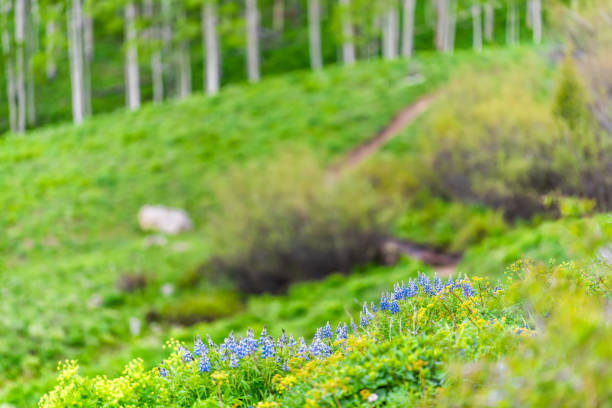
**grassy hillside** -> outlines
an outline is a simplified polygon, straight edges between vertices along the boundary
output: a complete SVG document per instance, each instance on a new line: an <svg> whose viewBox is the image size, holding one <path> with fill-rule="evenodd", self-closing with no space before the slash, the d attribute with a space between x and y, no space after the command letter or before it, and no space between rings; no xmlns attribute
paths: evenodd
<svg viewBox="0 0 612 408"><path fill-rule="evenodd" d="M485 66L495 60L517 61L523 54L522 50L493 52L480 56L459 53L454 56L427 55L410 62L369 62L350 69L332 68L317 74L300 73L269 79L256 86L229 86L216 98L193 97L186 101L146 107L137 113L124 112L99 116L78 128L67 125L49 127L23 136L0 139L0 190L8 193L0 195L0 227L5 233L0 245L3 288L0 323L3 332L12 333L0 340L3 378L16 380L11 389L26 387L23 382L47 372L60 357L94 358L100 352L130 337L130 322L138 321L144 333L149 331L144 315L153 308L162 309L198 293L209 293L215 299L223 298L205 282L192 286L188 278L207 255L207 243L202 231L214 202L209 186L237 162L265 160L280 151L298 148L311 150L326 164L383 127L399 109L443 83L452 71L465 64ZM147 246L147 235L140 232L135 221L138 209L146 203L171 205L186 209L195 220L196 231L171 239L164 247ZM147 287L132 293L120 289L119 278L144 275ZM416 85L405 79L414 72L420 72L426 80ZM172 294L161 295L161 288L174 287Z"/></svg>

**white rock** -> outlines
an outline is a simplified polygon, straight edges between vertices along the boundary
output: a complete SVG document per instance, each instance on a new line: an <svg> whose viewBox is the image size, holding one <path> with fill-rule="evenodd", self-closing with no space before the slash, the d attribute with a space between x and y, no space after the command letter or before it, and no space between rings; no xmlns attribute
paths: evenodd
<svg viewBox="0 0 612 408"><path fill-rule="evenodd" d="M193 224L187 213L183 210L160 206L145 205L140 210L138 214L138 221L141 229L157 231L171 235L175 235L181 232L193 229Z"/></svg>

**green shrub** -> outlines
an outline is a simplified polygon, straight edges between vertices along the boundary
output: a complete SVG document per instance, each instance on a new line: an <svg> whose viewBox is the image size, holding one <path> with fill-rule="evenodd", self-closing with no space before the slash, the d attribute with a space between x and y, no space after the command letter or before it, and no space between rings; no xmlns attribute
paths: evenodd
<svg viewBox="0 0 612 408"><path fill-rule="evenodd" d="M334 272L348 272L356 265L371 263L377 259L382 241L389 229L389 216L393 211L393 203L381 198L368 183L355 179L330 182L314 160L306 156L284 155L268 165L251 164L244 169L233 170L215 189L219 208L211 214L209 221L209 234L212 238L212 257L210 265L218 275L230 277L242 291L259 293L284 291L291 282L320 278Z"/></svg>

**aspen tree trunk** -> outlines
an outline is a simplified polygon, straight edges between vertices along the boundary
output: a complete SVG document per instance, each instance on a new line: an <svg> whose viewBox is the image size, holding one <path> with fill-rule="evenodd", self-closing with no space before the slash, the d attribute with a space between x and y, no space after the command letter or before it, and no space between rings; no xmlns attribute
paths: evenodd
<svg viewBox="0 0 612 408"><path fill-rule="evenodd" d="M533 1L531 0L527 0L526 5L526 10L525 19L526 27L531 28L532 28L533 20Z"/></svg>
<svg viewBox="0 0 612 408"><path fill-rule="evenodd" d="M164 86L163 81L163 69L161 51L156 48L151 55L151 68L153 91L153 102L157 104L163 101ZM155 42L159 39L160 29L156 22L154 22L155 10L153 0L144 0L143 5L143 16L149 20L150 27L148 28L146 37L151 42Z"/></svg>
<svg viewBox="0 0 612 408"><path fill-rule="evenodd" d="M494 11L493 7L491 3L486 3L484 6L485 21L484 24L484 37L487 42L493 42L494 20Z"/></svg>
<svg viewBox="0 0 612 408"><path fill-rule="evenodd" d="M518 25L517 6L514 0L508 4L507 14L506 35L506 40L509 45L516 45L518 42Z"/></svg>
<svg viewBox="0 0 612 408"><path fill-rule="evenodd" d="M83 16L83 47L84 51L83 68L83 87L84 109L84 116L91 116L92 112L92 93L91 70L91 65L93 60L94 46L93 21L92 17L88 15L89 16Z"/></svg>
<svg viewBox="0 0 612 408"><path fill-rule="evenodd" d="M13 68L13 62L11 56L11 47L10 49L11 41L8 29L6 26L2 33L2 48L4 57L7 92L7 98L9 110L9 123L11 132L17 132L17 107L15 101L15 86ZM8 13L9 7L3 1L2 5L4 13Z"/></svg>
<svg viewBox="0 0 612 408"><path fill-rule="evenodd" d="M257 8L257 0L246 0L246 25L247 47L247 68L248 78L250 82L254 83L260 81L259 40L259 14Z"/></svg>
<svg viewBox="0 0 612 408"><path fill-rule="evenodd" d="M83 74L82 29L82 9L81 0L72 0L72 8L67 10L68 16L68 34L70 67L72 102L73 121L76 125L80 125L84 119L83 78Z"/></svg>
<svg viewBox="0 0 612 408"><path fill-rule="evenodd" d="M130 2L125 7L125 39L127 46L125 67L126 75L126 94L127 105L130 110L137 110L140 106L139 72L138 61L138 51L135 42L137 38L137 33L135 25L136 14L136 7L134 3Z"/></svg>
<svg viewBox="0 0 612 408"><path fill-rule="evenodd" d="M479 5L475 4L471 6L471 11L473 23L473 48L476 52L481 53L483 44L482 37L481 9Z"/></svg>
<svg viewBox="0 0 612 408"><path fill-rule="evenodd" d="M179 99L184 99L188 97L191 93L192 86L191 85L191 68L189 46L189 41L182 41L179 47L178 53L179 85L178 93L179 95Z"/></svg>
<svg viewBox="0 0 612 408"><path fill-rule="evenodd" d="M308 0L308 15L309 37L310 63L313 70L319 70L323 67L321 44L321 36L320 17L321 13L319 0Z"/></svg>
<svg viewBox="0 0 612 408"><path fill-rule="evenodd" d="M453 53L454 51L455 40L456 28L456 12L449 7L447 10L447 27L446 32L445 51L448 53ZM453 5L452 1L454 0L450 0Z"/></svg>
<svg viewBox="0 0 612 408"><path fill-rule="evenodd" d="M179 80L178 85L178 91L179 99L186 99L191 93L192 86L191 85L191 73L190 50L189 41L184 39L180 43L178 47L177 63L178 65L178 76ZM186 21L186 16L185 11L182 7L178 14L179 21Z"/></svg>
<svg viewBox="0 0 612 408"><path fill-rule="evenodd" d="M540 44L542 40L542 9L541 0L532 0L532 22L533 36L533 40L535 44Z"/></svg>
<svg viewBox="0 0 612 408"><path fill-rule="evenodd" d="M346 65L352 65L356 62L356 58L354 40L354 31L350 14L350 0L339 0L342 7L342 28L343 42L342 47L343 63Z"/></svg>
<svg viewBox="0 0 612 408"><path fill-rule="evenodd" d="M162 57L163 65L162 72L165 73L165 78L168 84L172 84L174 79L173 77L174 69L173 70L174 60L172 50L172 41L173 35L171 18L172 14L171 0L161 0L162 28L161 27L162 47Z"/></svg>
<svg viewBox="0 0 612 408"><path fill-rule="evenodd" d="M279 33L282 33L284 29L285 9L285 0L274 0L273 15L273 30Z"/></svg>
<svg viewBox="0 0 612 408"><path fill-rule="evenodd" d="M399 15L396 7L392 7L385 13L383 24L383 55L385 59L389 60L397 58L399 47Z"/></svg>
<svg viewBox="0 0 612 408"><path fill-rule="evenodd" d="M403 24L402 47L402 54L405 58L409 58L412 56L414 45L413 46L414 36L414 22L415 0L403 0Z"/></svg>
<svg viewBox="0 0 612 408"><path fill-rule="evenodd" d="M209 95L214 95L219 92L220 84L220 68L219 47L217 31L217 12L216 5L212 3L207 3L202 9L203 29L203 38L206 60L205 70L206 86L206 93Z"/></svg>
<svg viewBox="0 0 612 408"><path fill-rule="evenodd" d="M46 25L45 31L46 39L45 49L46 57L46 76L48 80L52 80L56 78L57 72L57 68L55 58L54 39L56 30L55 21L48 21Z"/></svg>
<svg viewBox="0 0 612 408"><path fill-rule="evenodd" d="M437 51L444 51L446 43L448 24L448 0L436 0L436 10L437 14L436 27L435 43Z"/></svg>
<svg viewBox="0 0 612 408"><path fill-rule="evenodd" d="M29 17L29 24L27 24L26 56L27 72L26 88L27 96L27 121L29 126L34 126L36 122L35 86L35 80L34 63L33 58L38 50L39 9L37 0L30 0Z"/></svg>
<svg viewBox="0 0 612 408"><path fill-rule="evenodd" d="M15 5L15 31L16 53L16 85L15 87L17 103L17 133L25 132L26 126L26 96L25 73L26 68L25 63L25 43L26 21L26 0L16 0Z"/></svg>

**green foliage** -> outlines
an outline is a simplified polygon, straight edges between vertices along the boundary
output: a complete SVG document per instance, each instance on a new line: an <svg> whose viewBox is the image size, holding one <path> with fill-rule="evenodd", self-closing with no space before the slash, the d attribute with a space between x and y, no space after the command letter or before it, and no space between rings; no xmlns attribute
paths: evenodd
<svg viewBox="0 0 612 408"><path fill-rule="evenodd" d="M417 401L433 397L444 381L444 366L451 359L471 360L495 356L513 349L516 343L513 329L522 321L514 308L501 307L501 293L485 281L476 279L470 283L478 287L478 296L467 296L460 288L470 282L463 278L456 287L448 286L434 296L421 294L399 302L399 311L395 314L382 310L374 314L369 321L345 340L341 337L335 340L319 339L334 351L329 357L310 348L310 361L300 358L296 350L288 354L292 346L278 346L276 351L289 368L285 372L274 358L265 358L255 354L248 355L231 368L227 359L220 359L221 351L209 347L206 355L212 372L202 372L198 359L185 358L187 352L179 342L171 341L168 346L174 351L160 366L164 376L156 369L148 371L140 359L130 363L119 378L79 376L75 362L66 363L60 367L59 385L41 400L39 407L102 406L107 404L145 406L167 406L184 407L218 405L242 406L255 405L262 407L332 406L336 405L366 406L371 395L376 394L377 405L397 401Z"/></svg>
<svg viewBox="0 0 612 408"><path fill-rule="evenodd" d="M174 324L183 325L192 325L199 322L206 321L212 321L229 316L233 315L239 312L242 306L236 294L232 292L214 292L206 294L197 294L184 297L175 302L169 303L163 306L159 313L162 321Z"/></svg>
<svg viewBox="0 0 612 408"><path fill-rule="evenodd" d="M551 270L531 265L521 269L521 278L513 285L507 301L521 301L530 312L530 324L535 325L535 334L526 338L515 351L496 359L490 359L465 367L458 366L450 374L448 387L444 389L438 403L450 407L507 407L563 405L568 407L609 406L612 396L609 385L612 380L612 372L607 362L612 356L612 330L609 324L609 304L611 293L610 264L598 272L604 275L596 276L596 271L574 264L564 264Z"/></svg>
<svg viewBox="0 0 612 408"><path fill-rule="evenodd" d="M368 183L352 177L336 181L332 184L326 181L326 174L312 158L293 154L280 157L265 166L254 165L232 171L214 189L218 204L218 210L210 214L208 226L212 244L210 265L217 273L229 277L241 290L253 293L283 291L293 282L321 278L333 272L349 272L354 266L367 264L376 260L383 240L388 233L393 204L382 198Z"/></svg>
<svg viewBox="0 0 612 408"><path fill-rule="evenodd" d="M587 102L584 88L579 78L569 52L560 67L557 82L553 104L553 113L560 118L566 123L570 130L576 130L579 126L585 123L587 111Z"/></svg>

